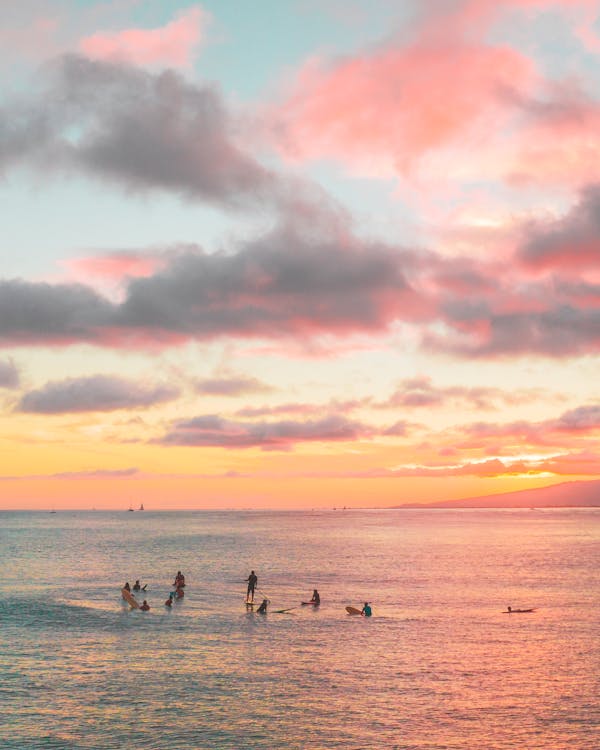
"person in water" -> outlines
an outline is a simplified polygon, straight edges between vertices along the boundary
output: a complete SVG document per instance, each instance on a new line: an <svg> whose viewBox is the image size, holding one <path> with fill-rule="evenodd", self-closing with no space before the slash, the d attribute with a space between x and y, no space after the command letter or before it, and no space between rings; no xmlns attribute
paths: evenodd
<svg viewBox="0 0 600 750"><path fill-rule="evenodd" d="M123 588L129 592L131 591L130 585L129 582L126 582Z"/></svg>
<svg viewBox="0 0 600 750"><path fill-rule="evenodd" d="M314 589L310 603L314 605L315 606L319 606L320 604L320 596L317 590L318 589Z"/></svg>
<svg viewBox="0 0 600 750"><path fill-rule="evenodd" d="M142 611L146 611L150 610L150 607L145 599L144 598L143 603L140 607L140 608Z"/></svg>
<svg viewBox="0 0 600 750"><path fill-rule="evenodd" d="M257 613L263 614L267 614L267 610L268 600L264 598L261 604L257 610Z"/></svg>
<svg viewBox="0 0 600 750"><path fill-rule="evenodd" d="M140 591L141 589L140 581L138 580L136 580L133 587L133 591Z"/></svg>
<svg viewBox="0 0 600 750"><path fill-rule="evenodd" d="M184 592L183 588L179 587L178 587L175 592L175 597L176 599L180 599L184 597Z"/></svg>
<svg viewBox="0 0 600 750"><path fill-rule="evenodd" d="M365 602L363 607L361 611L361 614L366 617L371 617L372 613L371 607L368 602Z"/></svg>
<svg viewBox="0 0 600 750"><path fill-rule="evenodd" d="M172 606L173 600L173 594L171 593L168 598L165 602L165 606L170 607Z"/></svg>
<svg viewBox="0 0 600 750"><path fill-rule="evenodd" d="M185 578L181 571L178 571L173 584L176 588L184 588L185 586Z"/></svg>
<svg viewBox="0 0 600 750"><path fill-rule="evenodd" d="M254 594L258 579L253 569L247 579L248 584L247 591L247 600L254 602Z"/></svg>

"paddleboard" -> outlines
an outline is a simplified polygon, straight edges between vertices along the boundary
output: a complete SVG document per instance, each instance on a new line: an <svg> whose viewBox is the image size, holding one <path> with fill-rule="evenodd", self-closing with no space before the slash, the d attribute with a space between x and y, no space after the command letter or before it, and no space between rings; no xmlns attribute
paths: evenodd
<svg viewBox="0 0 600 750"><path fill-rule="evenodd" d="M360 615L362 614L361 610L351 606L346 606L346 610L349 615Z"/></svg>
<svg viewBox="0 0 600 750"><path fill-rule="evenodd" d="M132 609L139 609L140 605L133 595L126 589L122 588L121 590L122 594L122 598L129 603Z"/></svg>
<svg viewBox="0 0 600 750"><path fill-rule="evenodd" d="M535 611L535 610L536 609L533 608L529 609L517 609L507 610L502 613L505 613L511 614L514 613L531 613Z"/></svg>
<svg viewBox="0 0 600 750"><path fill-rule="evenodd" d="M311 605L314 606L319 606L320 602L318 603L311 601L307 602L301 602L301 606Z"/></svg>

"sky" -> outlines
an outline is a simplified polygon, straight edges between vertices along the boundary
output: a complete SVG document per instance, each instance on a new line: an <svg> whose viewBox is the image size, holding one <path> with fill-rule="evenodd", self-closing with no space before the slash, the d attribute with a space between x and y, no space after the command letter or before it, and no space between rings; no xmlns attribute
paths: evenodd
<svg viewBox="0 0 600 750"><path fill-rule="evenodd" d="M0 508L8 509L245 508L381 507L496 494L600 477L600 391L597 378L600 347L600 14L595 0L289 0L190 2L186 0L6 0L0 10L0 207Z"/></svg>

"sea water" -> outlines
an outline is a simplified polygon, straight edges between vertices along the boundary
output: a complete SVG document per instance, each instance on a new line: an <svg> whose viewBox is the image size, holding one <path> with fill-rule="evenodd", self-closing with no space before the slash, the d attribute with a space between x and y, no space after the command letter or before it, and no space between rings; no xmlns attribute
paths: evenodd
<svg viewBox="0 0 600 750"><path fill-rule="evenodd" d="M472 749L597 750L600 746L600 511L592 509L553 510L362 510L299 512L114 512L0 513L0 746L3 750L147 748L170 750L201 748L325 748ZM150 612L131 611L121 598L120 587L137 579L146 584ZM245 579L253 568L258 576L258 597L271 600L266 617L245 609ZM169 609L164 604L178 569L186 575L185 598ZM373 604L371 619L346 615L345 605L361 607L366 600ZM299 606L318 588L322 603L319 608ZM532 614L505 614L506 607L536 609Z"/></svg>

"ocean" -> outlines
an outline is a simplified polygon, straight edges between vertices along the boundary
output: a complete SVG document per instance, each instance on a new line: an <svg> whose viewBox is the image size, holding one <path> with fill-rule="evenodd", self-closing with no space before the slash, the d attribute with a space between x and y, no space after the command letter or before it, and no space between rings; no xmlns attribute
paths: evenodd
<svg viewBox="0 0 600 750"><path fill-rule="evenodd" d="M194 749L290 749L515 750L599 750L600 739L600 509L496 510L392 510L173 512L0 512L0 749L109 750L113 748ZM137 579L146 584L150 612L130 611L121 598L120 587ZM246 611L244 580L253 568L258 574L258 597L271 600L267 616ZM186 575L185 598L169 609L164 604L178 569ZM348 616L345 605L361 607L366 600L372 604L372 618ZM300 607L316 587L322 597L320 608ZM506 615L507 605L536 611Z"/></svg>

